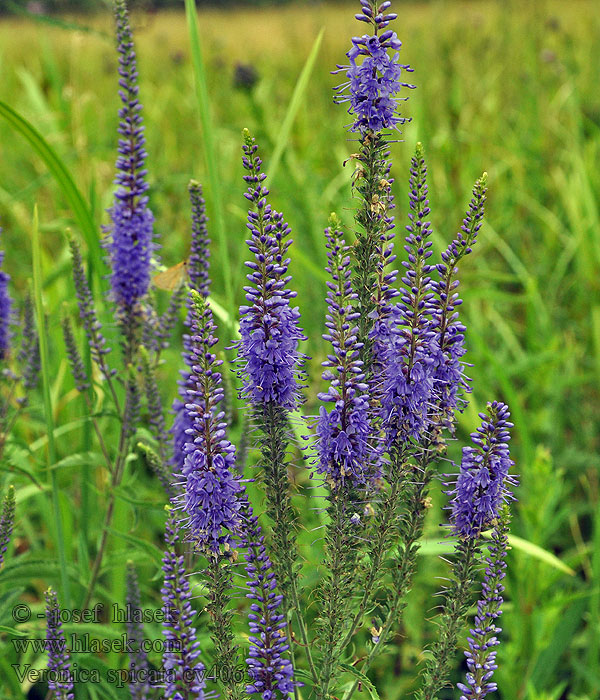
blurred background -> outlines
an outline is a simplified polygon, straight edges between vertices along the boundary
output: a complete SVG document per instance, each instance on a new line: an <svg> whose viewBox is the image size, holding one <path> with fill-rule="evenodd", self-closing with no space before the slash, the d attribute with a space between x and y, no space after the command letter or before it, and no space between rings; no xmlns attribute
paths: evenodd
<svg viewBox="0 0 600 700"><path fill-rule="evenodd" d="M599 505L600 241L600 5L594 0L455 0L423 2L397 0L395 29L404 45L400 59L414 68L409 80L417 86L401 109L412 121L392 149L399 236L406 220L408 166L417 140L426 146L435 247L439 253L458 230L476 178L485 170L490 175L486 221L476 248L463 266L461 285L473 384L472 402L460 420L459 437L464 443L486 401L499 398L510 404L515 424L513 457L521 477L513 533L545 550L547 562L516 548L510 553L505 631L497 674L503 700L594 700L600 697L600 510ZM341 79L330 74L349 48L349 37L363 31L353 19L356 2L197 2L231 267L224 269L222 251L215 243L211 268L216 300L222 300L228 275L241 302L246 215L241 166L241 128L248 127L259 142L267 168L278 143L286 145L270 181L274 207L283 211L293 230L292 271L312 355L307 415L312 412L325 348L320 338L325 307L323 230L330 212L336 210L352 234L351 165L343 165L355 148L344 107L332 105L332 89ZM0 24L0 98L31 122L59 154L90 202L100 230L112 194L118 105L112 20L106 2L89 0L2 0ZM205 183L209 215L213 215L182 0L139 0L132 17L139 62L140 90L146 127L151 202L165 265L175 264L186 256L189 244L189 210L186 187L191 176ZM29 239L33 204L38 203L44 236L47 300L56 367L55 406L59 423L74 415L74 395L56 326L61 304L74 298L64 228L74 225L72 215L43 162L5 121L0 119L0 220L12 286L24 294L31 276ZM422 646L432 639L433 593L445 568L433 557L425 557L404 622L402 651L373 669L385 699L394 700L408 692ZM281 141L282 127L303 66L317 47L317 58L304 89L300 89L289 137ZM167 356L163 387L167 404L174 394L178 347ZM34 410L31 424L19 428L24 443L40 429ZM438 508L432 516L429 536L436 538L443 515Z"/></svg>

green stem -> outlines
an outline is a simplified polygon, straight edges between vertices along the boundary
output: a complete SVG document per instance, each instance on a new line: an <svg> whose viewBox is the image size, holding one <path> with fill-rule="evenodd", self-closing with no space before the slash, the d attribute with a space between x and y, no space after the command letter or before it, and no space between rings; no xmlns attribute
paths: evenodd
<svg viewBox="0 0 600 700"><path fill-rule="evenodd" d="M50 387L50 370L44 306L42 290L41 247L39 232L39 225L37 204L34 208L32 236L33 270L35 302L38 327L40 356L45 419L48 439L48 467L50 474L52 501L62 589L62 594L65 608L69 609L71 605L70 586L68 576L62 517L60 506L57 473L55 466L57 462L57 454L54 433L54 425Z"/></svg>
<svg viewBox="0 0 600 700"><path fill-rule="evenodd" d="M439 691L447 686L451 658L456 649L458 635L468 612L470 595L476 570L478 548L477 539L471 538L467 540L460 540L457 544L456 551L457 557L454 567L454 577L446 593L444 608L439 626L439 636L431 651L424 674L424 683L422 689L416 694L417 700L437 700Z"/></svg>
<svg viewBox="0 0 600 700"><path fill-rule="evenodd" d="M397 531L400 506L406 496L409 483L402 463L404 458L402 454L395 456L392 461L392 476L390 493L386 494L381 505L381 512L375 521L372 532L371 545L367 553L369 561L371 562L364 586L363 596L356 614L341 645L342 650L349 644L358 627L375 592L375 585L379 581L386 555Z"/></svg>
<svg viewBox="0 0 600 700"><path fill-rule="evenodd" d="M272 559L277 581L285 600L289 599L289 609L294 611L313 681L317 682L317 676L306 626L302 616L296 569L298 557L296 544L292 524L296 518L292 507L288 480L286 459L288 422L286 410L268 403L255 408L255 422L261 428L260 444L263 460L267 502L267 514L273 523L273 547L275 555Z"/></svg>
<svg viewBox="0 0 600 700"><path fill-rule="evenodd" d="M374 644L360 670L363 676L367 673L376 657L382 652L393 627L400 620L405 604L404 599L411 587L419 549L427 507L425 499L433 473L430 466L433 456L429 446L425 446L418 464L414 470L410 479L411 488L407 505L407 513L400 525L402 536L400 549L393 574L394 589L387 606L387 613L380 633L378 643ZM358 678L343 699L350 700L357 688L359 683Z"/></svg>
<svg viewBox="0 0 600 700"><path fill-rule="evenodd" d="M357 559L360 551L355 545L359 534L350 519L358 496L349 485L343 484L330 494L329 514L331 519L328 529L327 544L326 576L321 587L320 596L323 603L321 618L320 645L323 649L317 692L317 698L324 699L329 697L329 688L338 662L344 648L342 642L352 599L348 592L355 589L359 568Z"/></svg>
<svg viewBox="0 0 600 700"><path fill-rule="evenodd" d="M89 606L99 574L108 538L108 533L113 517L117 490L122 478L126 461L128 442L126 432L127 427L122 423L120 432L118 452L112 471L109 498L103 526L100 545L93 564L90 579L84 600L81 607L85 609Z"/></svg>

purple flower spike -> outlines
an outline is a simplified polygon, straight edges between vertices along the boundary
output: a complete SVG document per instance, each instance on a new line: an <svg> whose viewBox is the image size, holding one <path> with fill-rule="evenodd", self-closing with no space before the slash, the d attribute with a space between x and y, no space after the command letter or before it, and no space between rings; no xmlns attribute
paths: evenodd
<svg viewBox="0 0 600 700"><path fill-rule="evenodd" d="M430 236L428 190L426 182L426 168L422 146L417 144L416 153L412 160L410 181L410 209L405 248L409 259L402 263L405 268L401 281L400 300L394 309L385 361L386 371L383 388L382 413L388 446L411 439L419 439L428 426L429 410L434 384L433 376L439 351L431 327L431 316L433 295L430 274L433 267L426 262L432 254Z"/></svg>
<svg viewBox="0 0 600 700"><path fill-rule="evenodd" d="M209 273L210 239L208 235L206 209L202 186L197 181L191 180L188 187L192 209L192 229L191 252L188 262L188 269L191 286L206 297L209 295L210 283Z"/></svg>
<svg viewBox="0 0 600 700"><path fill-rule="evenodd" d="M434 376L437 407L443 422L452 430L454 422L453 416L456 409L460 409L466 403L462 394L470 391L469 380L464 373L465 363L461 360L466 351L464 341L466 328L460 320L457 308L462 302L456 289L460 285L456 277L460 260L471 252L482 224L487 190L487 176L485 172L475 185L467 214L456 237L442 254L442 263L435 265L439 280L433 283L435 294L433 305L433 327L440 352Z"/></svg>
<svg viewBox="0 0 600 700"><path fill-rule="evenodd" d="M15 515L15 491L14 486L10 485L3 501L2 509L2 513L0 517L0 568L4 560L4 556L8 548L13 530Z"/></svg>
<svg viewBox="0 0 600 700"><path fill-rule="evenodd" d="M163 664L166 674L166 684L164 698L168 700L204 700L204 666L198 659L200 651L193 622L194 614L191 604L191 590L184 564L184 556L176 553L175 547L180 538L176 524L170 514L166 522L165 536L166 548L163 558L164 583L161 592L165 617L163 624L163 633L165 637L165 650L163 654Z"/></svg>
<svg viewBox="0 0 600 700"><path fill-rule="evenodd" d="M357 340L358 329L356 322L359 317L352 302L358 297L351 287L350 248L343 238L342 232L336 229L334 219L332 228L326 229L328 265L326 269L333 281L328 281L326 326L329 331L322 337L332 345L332 352L322 366L327 368L322 377L330 382L329 391L319 394L320 399L334 405L331 410L321 407L317 427L319 459L317 469L320 473L328 474L336 485L348 479L358 484L364 484L368 478L370 459L370 447L368 441L371 430L368 400L366 394L367 389L359 353L362 344Z"/></svg>
<svg viewBox="0 0 600 700"><path fill-rule="evenodd" d="M350 130L364 134L370 131L376 133L386 129L394 129L410 120L399 115L398 108L399 101L409 99L396 97L402 87L413 89L415 86L402 81L402 71L412 72L410 66L399 63L399 51L401 44L395 33L389 30L380 33L397 15L384 13L389 4L385 3L378 7L376 2L361 2L361 13L356 15L357 20L371 24L374 31L374 36L366 35L352 38L352 48L347 54L350 64L346 66L338 65L335 73L344 72L348 80L336 88L337 94L335 100L338 103L350 102L348 113L354 116L354 122L350 125Z"/></svg>
<svg viewBox="0 0 600 700"><path fill-rule="evenodd" d="M266 553L263 534L249 504L245 501L243 506L245 519L243 546L248 549L245 555L248 579L246 583L251 592L245 596L252 600L251 609L249 614L250 640L249 656L246 660L250 682L245 691L251 695L259 695L265 700L275 700L279 698L287 698L294 691L293 668L291 661L283 655L290 649L286 631L286 622L283 615L279 612L283 597L276 593L277 584L270 559Z"/></svg>
<svg viewBox="0 0 600 700"><path fill-rule="evenodd" d="M507 547L508 543L508 508L505 508L492 534L492 541L489 547L489 555L486 559L487 565L484 581L482 585L482 596L478 602L474 629L470 629L469 650L465 652L467 663L466 684L458 683L457 687L462 693L460 700L483 700L488 694L497 690L497 684L492 680L494 672L497 668L496 659L497 653L495 649L500 644L498 637L502 629L495 623L502 613L501 607L503 602L502 594L505 588L502 582L505 576Z"/></svg>
<svg viewBox="0 0 600 700"><path fill-rule="evenodd" d="M504 403L495 401L488 405L488 414L480 413L482 424L471 436L474 446L464 447L460 469L454 488L449 492L453 497L450 504L452 510L451 521L455 535L465 538L477 538L483 530L491 526L498 519L501 505L512 496L507 486L515 484L514 478L509 475L509 470L513 462L510 458L508 443L510 439L509 429L514 425L509 422L510 414L508 408Z"/></svg>
<svg viewBox="0 0 600 700"><path fill-rule="evenodd" d="M210 292L209 262L210 254L210 239L208 235L205 201L202 195L202 187L197 181L191 180L188 187L192 212L192 229L191 252L188 262L188 270L191 287L207 298ZM187 385L190 375L190 371L182 371L183 379L179 381L179 398L174 401L173 410L175 417L171 431L172 437L173 455L171 463L177 471L181 471L185 455L185 445L188 440L188 431L192 429L192 422L185 408ZM186 364L190 357L190 335L186 333L183 337L184 350L183 357ZM189 329L192 322L191 310L188 310L186 325Z"/></svg>
<svg viewBox="0 0 600 700"><path fill-rule="evenodd" d="M218 369L222 363L211 350L218 340L214 337L215 328L211 310L205 298L191 289L189 305L191 320L190 351L187 361L190 371L185 384L186 401L185 412L192 427L186 430L187 440L183 446L184 458L182 469L183 491L177 498L178 505L184 510L186 517L182 522L189 531L189 537L203 552L217 552L221 545L230 544L232 534L238 530L240 504L237 496L242 489L235 468L235 447L226 439L225 432L224 413L218 409L223 397L222 378ZM179 433L178 440L184 437Z"/></svg>
<svg viewBox="0 0 600 700"><path fill-rule="evenodd" d="M60 610L56 594L52 589L48 589L45 594L47 631L46 636L46 648L48 655L48 686L53 700L74 700L72 672L70 670L70 660L60 616Z"/></svg>
<svg viewBox="0 0 600 700"><path fill-rule="evenodd" d="M0 270L0 359L4 359L9 355L11 336L10 330L12 306L12 301L8 291L8 284L10 280L10 276L2 270ZM2 265L4 258L4 251L0 250L0 265Z"/></svg>
<svg viewBox="0 0 600 700"><path fill-rule="evenodd" d="M115 183L118 187L113 206L109 211L112 223L107 229L110 238L107 243L112 271L111 282L113 297L119 308L129 315L133 313L141 299L147 294L150 281L151 255L156 246L153 243L153 216L147 205L147 188L145 162L146 157L144 131L138 94L136 57L125 0L116 0L115 6L119 60L119 93L123 105L119 112L120 123L118 129L120 136L116 166L117 172Z"/></svg>
<svg viewBox="0 0 600 700"><path fill-rule="evenodd" d="M266 404L292 410L297 406L300 400L299 378L304 357L298 350L299 341L306 339L298 323L301 313L289 303L297 294L286 287L291 278L287 275L289 259L285 257L292 241L288 237L290 230L282 215L272 210L266 199L269 192L263 185L266 176L261 170L262 161L257 154L258 146L245 130L243 166L250 173L243 177L249 187L245 197L255 206L249 211L247 224L251 238L246 241L255 259L245 264L252 271L246 276L251 285L244 287L248 304L240 307L240 329L241 341L236 345L243 379L243 393L253 405Z"/></svg>

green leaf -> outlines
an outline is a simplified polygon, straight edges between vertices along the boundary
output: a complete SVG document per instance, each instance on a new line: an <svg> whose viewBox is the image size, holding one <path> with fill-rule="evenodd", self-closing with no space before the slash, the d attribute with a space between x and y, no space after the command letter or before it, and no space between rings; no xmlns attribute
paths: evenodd
<svg viewBox="0 0 600 700"><path fill-rule="evenodd" d="M575 571L552 553L529 541L521 538L515 535L509 535L508 538L510 546L527 554L532 557L544 562L553 567L571 576L575 576ZM484 533L484 537L490 537L489 533Z"/></svg>
<svg viewBox="0 0 600 700"><path fill-rule="evenodd" d="M563 654L570 646L573 638L580 626L587 604L586 600L580 600L567 609L561 616L548 645L539 656L531 676L531 682L537 691L547 688L555 678L554 672L558 672L562 670L559 664L560 659Z"/></svg>
<svg viewBox="0 0 600 700"><path fill-rule="evenodd" d="M284 152L288 144L292 125L295 119L303 99L309 83L310 77L316 62L324 34L324 28L322 28L314 42L308 57L304 65L296 84L279 132L267 174L269 182L273 181Z"/></svg>
<svg viewBox="0 0 600 700"><path fill-rule="evenodd" d="M54 582L61 574L61 568L55 559L27 559L23 556L16 559L10 559L5 562L3 567L0 571L0 585L8 583L21 583L26 586L31 586L32 579L45 579ZM78 573L72 565L67 565L67 572L72 580L78 581Z"/></svg>
<svg viewBox="0 0 600 700"><path fill-rule="evenodd" d="M96 671L101 682L96 686L104 692L102 697L114 700L130 700L131 694L127 683L121 683L120 676L115 676L118 672L110 667L96 656L86 654L84 655L78 655L77 659L80 667ZM109 681L114 678L113 682Z"/></svg>
<svg viewBox="0 0 600 700"><path fill-rule="evenodd" d="M84 453L78 453L70 455L61 459L55 464L50 467L52 469L57 469L73 467L80 467L86 465L95 465L104 464L105 462L104 456L100 453L94 452L86 452Z"/></svg>
<svg viewBox="0 0 600 700"><path fill-rule="evenodd" d="M379 700L379 696L377 691L375 687L371 681L366 675L362 674L359 670L352 666L347 664L340 664L340 668L354 676L363 686L368 692L372 700Z"/></svg>
<svg viewBox="0 0 600 700"><path fill-rule="evenodd" d="M23 136L29 143L35 152L44 162L57 183L85 239L96 270L101 271L104 267L103 258L97 228L88 205L76 185L73 177L65 164L55 151L34 126L5 102L0 101L0 117L4 118L15 131Z"/></svg>
<svg viewBox="0 0 600 700"><path fill-rule="evenodd" d="M119 538L145 551L148 556L157 566L161 566L163 553L157 546L147 541L129 534L115 530L110 527L109 532Z"/></svg>
<svg viewBox="0 0 600 700"><path fill-rule="evenodd" d="M13 635L11 636L27 637L29 633L15 628L6 626L4 625L0 625L0 633L5 633Z"/></svg>

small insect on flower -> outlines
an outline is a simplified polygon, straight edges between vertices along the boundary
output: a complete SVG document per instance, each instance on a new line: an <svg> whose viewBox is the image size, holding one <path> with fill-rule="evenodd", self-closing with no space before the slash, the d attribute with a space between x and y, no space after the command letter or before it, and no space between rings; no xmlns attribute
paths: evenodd
<svg viewBox="0 0 600 700"><path fill-rule="evenodd" d="M184 284L185 282L189 281L189 277L188 264L187 260L183 260L175 265L159 273L152 278L152 281L155 287L167 291L174 291Z"/></svg>

